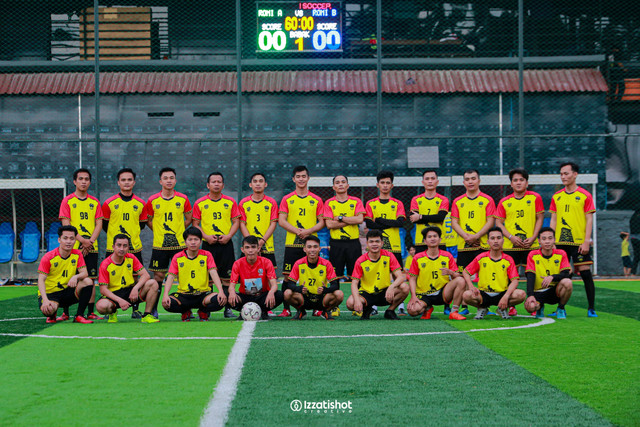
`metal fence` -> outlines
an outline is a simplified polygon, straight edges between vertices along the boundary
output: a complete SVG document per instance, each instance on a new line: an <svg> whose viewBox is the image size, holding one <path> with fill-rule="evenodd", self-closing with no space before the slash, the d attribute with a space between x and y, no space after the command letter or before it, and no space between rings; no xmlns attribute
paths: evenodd
<svg viewBox="0 0 640 427"><path fill-rule="evenodd" d="M456 175L473 166L484 175L500 175L519 165L536 174L556 174L561 161L574 160L585 173L597 174L598 237L602 250L600 272L613 275L621 271L618 231L629 230L629 217L640 208L640 56L639 3L630 1L545 2L517 0L489 2L392 1L284 2L237 0L233 2L126 1L113 3L65 0L28 3L7 0L0 7L0 179L65 178L71 187L71 172L80 165L90 168L95 176L91 192L103 200L116 192L115 171L127 165L138 171L137 193L144 198L158 191L157 171L168 164L178 169L178 189L194 199L205 192L204 180L211 170L225 173L227 193L238 198L248 193L247 178L257 170L267 174L269 193L277 198L293 188L289 171L298 164L307 164L313 176L370 176L389 168L399 176L418 176L423 167L437 167L441 175ZM44 221L45 228L56 219L55 212Z"/></svg>

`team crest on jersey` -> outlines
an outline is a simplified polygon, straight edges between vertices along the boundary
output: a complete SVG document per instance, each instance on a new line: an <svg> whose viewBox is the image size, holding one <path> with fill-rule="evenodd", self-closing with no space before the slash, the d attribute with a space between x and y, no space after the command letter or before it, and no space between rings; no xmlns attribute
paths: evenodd
<svg viewBox="0 0 640 427"><path fill-rule="evenodd" d="M229 209L229 204L227 203L225 203L224 206L225 209Z"/></svg>
<svg viewBox="0 0 640 427"><path fill-rule="evenodd" d="M75 209L77 206L75 203L71 205L73 206L72 207Z"/></svg>
<svg viewBox="0 0 640 427"><path fill-rule="evenodd" d="M263 275L263 269L258 269L258 273L259 275Z"/></svg>
<svg viewBox="0 0 640 427"><path fill-rule="evenodd" d="M180 262L182 263L179 263L179 265L181 268L184 267L184 262Z"/></svg>
<svg viewBox="0 0 640 427"><path fill-rule="evenodd" d="M90 209L93 209L94 208L94 204L90 203L89 205Z"/></svg>
<svg viewBox="0 0 640 427"><path fill-rule="evenodd" d="M205 204L204 208L207 209L209 208L209 205L207 204Z"/></svg>
<svg viewBox="0 0 640 427"><path fill-rule="evenodd" d="M204 267L205 265L205 260L200 260L199 263L201 267Z"/></svg>
<svg viewBox="0 0 640 427"><path fill-rule="evenodd" d="M322 274L324 274L324 269L319 269L319 273Z"/></svg>
<svg viewBox="0 0 640 427"><path fill-rule="evenodd" d="M540 261L538 260L536 260L536 265L539 265L540 263Z"/></svg>
<svg viewBox="0 0 640 427"><path fill-rule="evenodd" d="M303 268L300 269L301 274L304 274L305 273L305 269Z"/></svg>
<svg viewBox="0 0 640 427"><path fill-rule="evenodd" d="M422 263L420 264L421 268L425 268L426 267L426 263Z"/></svg>
<svg viewBox="0 0 640 427"><path fill-rule="evenodd" d="M355 207L355 205L353 204L351 204L349 205L351 209L354 209Z"/></svg>
<svg viewBox="0 0 640 427"><path fill-rule="evenodd" d="M442 261L441 264L443 267L446 267L447 264L446 261Z"/></svg>
<svg viewBox="0 0 640 427"><path fill-rule="evenodd" d="M442 202L440 200L436 200L435 203L437 205L438 205Z"/></svg>
<svg viewBox="0 0 640 427"><path fill-rule="evenodd" d="M293 205L295 201L293 198L291 199L289 199L289 204Z"/></svg>
<svg viewBox="0 0 640 427"><path fill-rule="evenodd" d="M506 265L502 264L502 268L503 270L506 269Z"/></svg>
<svg viewBox="0 0 640 427"><path fill-rule="evenodd" d="M464 203L461 203L460 207L463 208L464 208Z"/></svg>
<svg viewBox="0 0 640 427"><path fill-rule="evenodd" d="M315 203L315 201L314 200L310 200L309 202L312 207Z"/></svg>
<svg viewBox="0 0 640 427"><path fill-rule="evenodd" d="M483 267L486 267L487 265L486 261L484 264L483 262Z"/></svg>
<svg viewBox="0 0 640 427"><path fill-rule="evenodd" d="M479 201L479 206L482 206L483 204L483 202L481 201Z"/></svg>
<svg viewBox="0 0 640 427"><path fill-rule="evenodd" d="M127 267L130 271L132 269L132 265L129 261L129 263L127 263Z"/></svg>
<svg viewBox="0 0 640 427"><path fill-rule="evenodd" d="M138 206L136 205L134 205L133 208L134 211L137 211L138 210Z"/></svg>
<svg viewBox="0 0 640 427"><path fill-rule="evenodd" d="M246 207L246 211L249 212L251 211L251 207Z"/></svg>
<svg viewBox="0 0 640 427"><path fill-rule="evenodd" d="M265 204L264 208L265 212L268 212L269 210L269 206L266 206Z"/></svg>
<svg viewBox="0 0 640 427"><path fill-rule="evenodd" d="M418 204L421 205L422 204L422 200L418 200Z"/></svg>
<svg viewBox="0 0 640 427"><path fill-rule="evenodd" d="M555 261L554 259L554 263L556 264L559 264L560 261L556 259Z"/></svg>
<svg viewBox="0 0 640 427"><path fill-rule="evenodd" d="M367 265L365 268L366 273L367 272L371 271L370 270L370 269Z"/></svg>
<svg viewBox="0 0 640 427"><path fill-rule="evenodd" d="M76 265L76 260L74 259L72 259L71 262L72 265Z"/></svg>
<svg viewBox="0 0 640 427"><path fill-rule="evenodd" d="M115 276L116 275L116 271L114 270L112 270L111 273L112 276Z"/></svg>
<svg viewBox="0 0 640 427"><path fill-rule="evenodd" d="M177 208L180 208L181 207L181 203L180 202L176 202L175 204Z"/></svg>
<svg viewBox="0 0 640 427"><path fill-rule="evenodd" d="M156 209L160 209L160 204L156 204L155 207Z"/></svg>
<svg viewBox="0 0 640 427"><path fill-rule="evenodd" d="M114 209L116 210L119 209L119 204L115 204L117 205L114 205Z"/></svg>
<svg viewBox="0 0 640 427"><path fill-rule="evenodd" d="M577 196L576 195L575 200L579 201L581 199L579 198L581 197Z"/></svg>
<svg viewBox="0 0 640 427"><path fill-rule="evenodd" d="M387 266L387 262L385 259L383 262L383 267L386 267Z"/></svg>
<svg viewBox="0 0 640 427"><path fill-rule="evenodd" d="M531 205L531 200L527 200L526 203L527 205Z"/></svg>
<svg viewBox="0 0 640 427"><path fill-rule="evenodd" d="M512 203L507 203L507 207L511 207L512 205Z"/></svg>
<svg viewBox="0 0 640 427"><path fill-rule="evenodd" d="M58 262L54 262L53 265L54 267L58 267Z"/></svg>

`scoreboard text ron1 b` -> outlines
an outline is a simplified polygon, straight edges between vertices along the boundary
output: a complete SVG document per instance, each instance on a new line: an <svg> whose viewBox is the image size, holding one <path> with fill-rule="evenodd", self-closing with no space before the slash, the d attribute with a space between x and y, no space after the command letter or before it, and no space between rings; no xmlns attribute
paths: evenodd
<svg viewBox="0 0 640 427"><path fill-rule="evenodd" d="M257 52L342 52L342 15L340 2L257 2Z"/></svg>

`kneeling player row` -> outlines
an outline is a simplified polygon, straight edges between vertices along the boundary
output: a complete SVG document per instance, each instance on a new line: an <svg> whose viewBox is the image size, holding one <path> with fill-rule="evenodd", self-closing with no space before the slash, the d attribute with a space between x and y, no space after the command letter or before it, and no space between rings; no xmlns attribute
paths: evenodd
<svg viewBox="0 0 640 427"><path fill-rule="evenodd" d="M518 274L512 258L502 252L503 236L500 228L494 227L488 232L490 250L477 256L460 274L451 253L440 250L441 232L440 227L428 227L423 232L423 242L428 249L414 256L410 267L408 284L394 254L382 249L383 241L380 230L370 230L367 235L367 252L356 261L351 284L351 295L347 300L347 308L361 314L361 319L368 319L374 306L389 306L383 317L398 320L395 309L411 293L408 309L410 315L429 319L435 305L453 304L449 319L466 320L457 310L462 302L479 308L475 319L481 319L487 314L489 306L496 305L498 314L509 319L508 307L525 302L525 308L539 317L544 315L544 304L558 304L557 318L567 317L564 308L571 294L570 266L566 254L554 248L554 230L544 227L539 234L541 249L530 253L527 264L527 293L518 289ZM227 305L239 311L246 302L255 302L262 308L262 319L268 319L268 311L286 301L299 310L294 320L304 319L307 309L320 311L325 319L332 320L330 312L342 303L345 294L339 289L339 280L330 262L319 257L320 243L316 236L308 236L304 242L305 256L295 263L281 290L277 290L276 275L272 263L259 255L259 242L256 236L246 236L242 243L243 256L233 264L230 287L223 288L211 253L200 249L203 235L199 229L189 228L184 233L186 249L173 256L162 298L162 305L168 312L181 313L183 322L190 320L193 309L197 309L200 320L207 320L210 312L221 310ZM127 235L121 234L114 237L112 254L101 263L99 281L102 298L95 307L112 322L117 321L117 309L126 310L142 301L146 302L142 323L158 322L156 309L160 285L153 280L136 257L128 253L129 241ZM89 281L81 252L72 249L76 231L71 225L59 228L60 247L46 254L40 265L39 290L40 306L49 323L55 322L58 308L78 304L78 311L74 320L83 323L92 322L82 316L91 294ZM179 282L177 292L169 294L175 279ZM474 287L470 277L478 274L478 288ZM210 280L219 291L212 294Z"/></svg>

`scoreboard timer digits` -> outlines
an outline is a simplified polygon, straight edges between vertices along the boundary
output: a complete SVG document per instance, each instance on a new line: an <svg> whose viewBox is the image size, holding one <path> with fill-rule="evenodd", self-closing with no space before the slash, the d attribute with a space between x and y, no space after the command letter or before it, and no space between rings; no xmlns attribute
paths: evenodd
<svg viewBox="0 0 640 427"><path fill-rule="evenodd" d="M257 2L257 52L342 52L342 18L340 2Z"/></svg>

